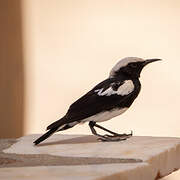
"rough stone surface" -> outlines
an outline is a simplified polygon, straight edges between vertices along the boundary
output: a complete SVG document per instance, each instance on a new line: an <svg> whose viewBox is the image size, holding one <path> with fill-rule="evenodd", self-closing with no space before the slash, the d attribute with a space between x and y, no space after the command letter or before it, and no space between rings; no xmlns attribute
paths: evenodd
<svg viewBox="0 0 180 180"><path fill-rule="evenodd" d="M77 135L62 135L56 134L38 146L33 146L32 142L40 135L32 135L23 137L16 140L11 139L5 140L0 140L0 179L18 179L18 177L24 177L21 179L48 179L50 178L55 180L60 178L61 179L103 179L142 180L153 180L167 175L180 168L180 138L145 137L133 137L125 141L117 142L100 142L95 139L97 138L93 136Z"/></svg>

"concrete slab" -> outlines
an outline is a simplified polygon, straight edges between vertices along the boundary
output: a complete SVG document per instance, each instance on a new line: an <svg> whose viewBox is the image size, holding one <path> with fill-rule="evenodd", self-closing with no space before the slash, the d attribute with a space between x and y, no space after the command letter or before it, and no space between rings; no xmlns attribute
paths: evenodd
<svg viewBox="0 0 180 180"><path fill-rule="evenodd" d="M7 174L20 174L24 177L28 173L30 177L37 177L42 178L37 174L40 172L46 171L44 178L52 177L58 179L71 179L72 176L78 179L109 179L116 178L126 180L153 180L167 175L180 168L180 138L160 137L133 137L125 141L117 142L100 142L96 140L96 137L83 135L64 135L56 134L37 147L31 143L40 135L33 135L27 136L17 139L17 142L3 149L1 158L9 158L17 161L17 163L13 162L3 166L0 170L0 178L6 179ZM11 164L19 164L20 169ZM37 166L35 167L28 167L28 172L26 170L26 166ZM6 167L12 167L10 168L4 168Z"/></svg>

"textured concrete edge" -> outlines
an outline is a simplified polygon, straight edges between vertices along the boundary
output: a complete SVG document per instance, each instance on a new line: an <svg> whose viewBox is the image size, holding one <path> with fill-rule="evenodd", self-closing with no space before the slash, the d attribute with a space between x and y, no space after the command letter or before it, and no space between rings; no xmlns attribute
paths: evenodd
<svg viewBox="0 0 180 180"><path fill-rule="evenodd" d="M128 180L132 178L135 179L157 180L171 174L176 171L180 169L180 155L179 157L180 151L180 144L177 144L176 147L173 147L169 150L167 150L164 152L159 153L160 158L154 157L146 161L144 161L143 166L139 166L134 168L135 169L128 170L110 175L109 176L105 176L101 178L95 179L98 180L117 180L115 179L122 180ZM172 162L176 162L174 167L173 168L169 166L173 163ZM161 160L163 159L165 161L160 161L161 158ZM172 161L171 162L167 162L170 161ZM142 172L143 170L143 174ZM145 174L144 172L145 170Z"/></svg>
<svg viewBox="0 0 180 180"><path fill-rule="evenodd" d="M105 176L101 178L97 178L96 180L121 180L138 179L155 180L161 179L162 178L173 173L174 172L178 170L179 169L174 169L174 171L170 172L170 173L163 176L160 173L160 172L154 169L150 169L152 168L148 165L146 166L144 165L143 167L141 166L135 168L131 170L128 170L123 172L115 173L111 175ZM142 172L143 170L143 174Z"/></svg>
<svg viewBox="0 0 180 180"><path fill-rule="evenodd" d="M150 166L148 163L143 163L143 164L138 166L131 169L126 170L122 172L112 174L112 175L105 176L100 178L95 179L97 180L123 180L138 179L153 180L157 179L158 171L153 168L152 170Z"/></svg>
<svg viewBox="0 0 180 180"><path fill-rule="evenodd" d="M177 145L171 148L166 150L166 151L159 153L159 158L153 157L146 161L145 162L149 163L151 166L151 168L156 167L158 170L158 177L161 178L166 176L180 169L180 144L175 144ZM173 163L173 168L172 166Z"/></svg>
<svg viewBox="0 0 180 180"><path fill-rule="evenodd" d="M144 161L148 164L144 166L144 162L139 164L138 167L134 167L134 169L130 171L131 170L126 170L123 172L113 173L112 171L112 175L108 175L104 177L97 179L100 180L117 179L117 178L121 180L125 180L131 177L132 180L132 177L139 179L143 177L144 179L149 180L159 179L160 178L170 174L174 171L179 169L180 167L180 155L179 157L180 151L180 144L178 143L174 146L172 146L172 148L165 150L167 151L159 152L159 158L158 158L155 156L148 160L149 161ZM93 164L68 164L71 165L82 165L105 164L105 162L98 163L94 163L94 158L93 160ZM12 140L11 138L10 142L12 143L11 145L15 143L18 140ZM111 162L111 158L108 158L109 164L111 164L114 162ZM72 157L68 157L70 162ZM76 157L74 158L78 161L80 160ZM86 158L82 158L86 161L88 160ZM6 147L4 148L8 148L7 145L7 141L6 143ZM46 166L52 166L52 164L50 164ZM144 176L144 170L146 175L147 173L147 178L145 174ZM116 162L117 164L123 162ZM168 166L166 167L167 164L169 164L169 168ZM53 158L53 154L48 156L52 156ZM8 154L4 153L7 155L11 155L7 153ZM60 157L58 158L62 158L64 157ZM68 159L64 159L65 161ZM54 156L55 158L57 157L55 156ZM68 158L66 157L65 157L63 158ZM90 158L91 160L93 159L91 158ZM116 160L118 159L116 158L115 158ZM124 161L125 160L121 159L122 160ZM56 165L59 166L59 164ZM63 164L61 165L66 165L64 164ZM38 165L37 165L35 166L40 166ZM29 156L28 154L27 157ZM172 165L173 162L173 167ZM163 158L163 162L162 160Z"/></svg>
<svg viewBox="0 0 180 180"><path fill-rule="evenodd" d="M10 148L10 146L11 146L19 140L17 139L0 139L0 152L3 153L2 151L5 149Z"/></svg>

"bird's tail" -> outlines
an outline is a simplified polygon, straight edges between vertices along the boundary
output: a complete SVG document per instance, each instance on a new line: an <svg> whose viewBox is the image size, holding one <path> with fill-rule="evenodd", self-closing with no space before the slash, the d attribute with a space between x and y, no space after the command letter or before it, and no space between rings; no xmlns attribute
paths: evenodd
<svg viewBox="0 0 180 180"><path fill-rule="evenodd" d="M54 122L47 127L47 130L52 129L58 127L59 128L68 122L65 122L68 120L64 117Z"/></svg>
<svg viewBox="0 0 180 180"><path fill-rule="evenodd" d="M49 137L54 133L57 131L58 127L57 128L53 128L48 131L48 132L44 134L36 140L34 142L32 142L36 145L43 141Z"/></svg>
<svg viewBox="0 0 180 180"><path fill-rule="evenodd" d="M47 127L47 130L50 130L44 134L36 140L34 142L32 142L36 145L43 141L59 130L61 127L62 126L65 124L65 118L61 118L63 119L58 120L55 122L51 124Z"/></svg>

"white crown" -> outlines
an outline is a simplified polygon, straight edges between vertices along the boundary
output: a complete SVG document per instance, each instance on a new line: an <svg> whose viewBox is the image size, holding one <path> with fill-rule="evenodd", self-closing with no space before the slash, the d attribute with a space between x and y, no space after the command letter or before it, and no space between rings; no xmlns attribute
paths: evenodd
<svg viewBox="0 0 180 180"><path fill-rule="evenodd" d="M112 78L119 69L127 65L132 62L139 62L146 61L144 59L136 57L127 57L125 58L124 58L119 61L118 62L112 69L110 72L109 77Z"/></svg>

